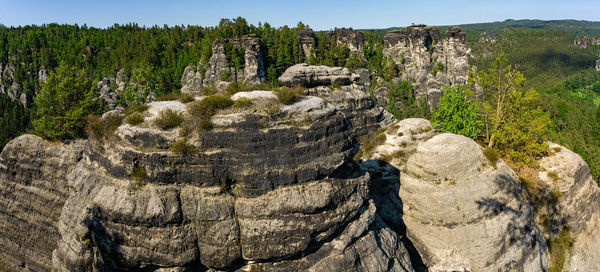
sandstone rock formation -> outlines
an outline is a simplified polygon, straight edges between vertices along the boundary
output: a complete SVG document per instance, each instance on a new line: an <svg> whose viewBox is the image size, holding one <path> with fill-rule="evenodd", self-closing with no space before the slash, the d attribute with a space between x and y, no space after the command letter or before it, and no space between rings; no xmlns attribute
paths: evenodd
<svg viewBox="0 0 600 272"><path fill-rule="evenodd" d="M48 142L36 136L28 135L23 135L8 143L0 155L0 260L13 264L21 270L40 271L50 271L52 266L52 252L56 247L56 242L60 237L57 223L61 213L63 205L69 193L69 189L65 177L83 157L82 151L85 147L85 142L79 141L73 142L67 146Z"/></svg>
<svg viewBox="0 0 600 272"><path fill-rule="evenodd" d="M480 146L470 139L459 135L443 134L434 136L432 128L428 121L421 119L406 119L393 124L377 138L383 139L371 152L365 153L364 158L386 159L391 165L367 161L362 164L369 172L378 172L390 182L399 180L399 188L395 192L400 198L393 202L394 196L387 196L388 210L397 210L396 214L400 213L408 237L419 253L425 265L432 271L545 271L549 265L545 241L533 221L532 211L528 203L521 196L522 190L513 171L503 161L491 162L484 156ZM396 216L384 216L387 221L399 220Z"/></svg>
<svg viewBox="0 0 600 272"><path fill-rule="evenodd" d="M39 207L54 207L50 211L42 210L45 228L38 235L48 231L46 247L33 248L22 256L11 253L31 243L25 238L16 238L12 228L3 229L0 252L12 252L2 257L15 264L23 263L33 271L151 270L172 269L176 271L218 270L309 271L413 271L409 254L398 234L387 226L378 213L378 207L370 198L370 175L356 166L350 159L358 136L352 128L363 115L380 114L369 101L365 88L359 85L350 85L337 93L323 94L332 99L331 104L318 97L308 96L291 105L273 107L277 97L269 91L238 93L232 99L252 99L251 108L223 110L213 116L213 130L192 134L186 139L200 149L194 155L179 155L168 150L169 143L182 138L179 128L161 131L151 122L162 110L171 109L187 114L185 106L177 101L153 102L143 114L145 121L135 126L123 124L108 142L51 144L33 136L23 136L9 144L2 154L1 185L5 186L0 201L24 202L27 198L16 199L16 189L10 184L21 182L33 192L48 194L46 189L30 178L11 174L22 165L27 165L16 156L21 152L31 152L31 156L22 157L29 163L42 160L29 168L44 178L42 185L62 182L60 195L48 199L39 197ZM22 203L2 214L12 224L18 224ZM37 216L27 215L34 231ZM36 255L45 256L38 265L31 259ZM371 132L379 127L369 126L358 129ZM60 167L61 172L35 166Z"/></svg>
<svg viewBox="0 0 600 272"><path fill-rule="evenodd" d="M214 41L212 47L212 55L203 74L199 68L203 64L194 65L190 65L185 68L181 81L182 86L181 93L188 93L196 95L200 95L200 88L212 85L218 85L222 82L221 77L224 73L228 73L229 77L226 81L242 81L247 84L258 84L264 81L265 75L258 37L254 35L245 35L241 37L229 39L219 38ZM229 43L235 49L244 49L244 65L238 70L230 66L226 56L225 47Z"/></svg>
<svg viewBox="0 0 600 272"><path fill-rule="evenodd" d="M417 88L415 94L419 98L426 99L430 106L438 103L442 88L449 85L464 84L468 75L468 59L467 55L469 51L465 43L465 33L457 27L449 27L444 40L440 40L440 34L437 28L420 25L413 25L404 29L391 31L385 34L384 55L393 59L400 68L402 79L415 82Z"/></svg>
<svg viewBox="0 0 600 272"><path fill-rule="evenodd" d="M334 105L337 109L344 113L352 125L354 134L360 136L374 133L377 129L387 126L395 120L393 116L375 103L371 98L365 86L360 84L351 84L353 85L342 86L338 89L332 89L331 87L321 86L308 89L304 92L308 95L312 95L324 98L330 103Z"/></svg>
<svg viewBox="0 0 600 272"><path fill-rule="evenodd" d="M346 68L322 66L311 66L305 63L301 63L288 68L279 78L280 83L285 86L294 86L298 85L308 87L312 87L322 85L333 85L335 84L348 85L359 79L360 75L351 72Z"/></svg>
<svg viewBox="0 0 600 272"><path fill-rule="evenodd" d="M314 51L313 51L315 47L316 41L315 35L312 29L304 29L306 30L301 30L297 32L298 39L298 43L300 47L300 48L304 54L305 60L312 58L310 57L315 55Z"/></svg>
<svg viewBox="0 0 600 272"><path fill-rule="evenodd" d="M492 42L490 43L496 42L496 33L493 31L492 31L489 33L485 32L481 33L478 37L478 42Z"/></svg>
<svg viewBox="0 0 600 272"><path fill-rule="evenodd" d="M115 76L107 77L97 83L96 87L99 89L99 96L104 102L108 109L113 110L117 108L117 101L120 97L120 95L125 89L128 85L132 87L136 85L130 81L127 75L123 69L120 69Z"/></svg>
<svg viewBox="0 0 600 272"><path fill-rule="evenodd" d="M340 44L346 45L352 51L361 51L363 48L364 39L364 35L362 32L356 31L351 28L336 28L336 29L327 33L328 38L335 41Z"/></svg>
<svg viewBox="0 0 600 272"><path fill-rule="evenodd" d="M568 226L571 237L575 240L572 249L567 252L565 271L600 271L600 265L597 261L600 256L600 233L598 229L600 225L600 189L591 177L589 168L580 156L558 144L550 143L551 155L544 158L540 162L540 167L544 170L539 172L539 178L551 189L558 190L560 196L552 217L552 222L557 222L559 226L553 226L556 231Z"/></svg>

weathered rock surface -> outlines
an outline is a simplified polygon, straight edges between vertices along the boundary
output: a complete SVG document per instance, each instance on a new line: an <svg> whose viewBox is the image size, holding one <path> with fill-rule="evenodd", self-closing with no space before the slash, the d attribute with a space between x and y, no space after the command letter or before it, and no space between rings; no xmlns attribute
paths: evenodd
<svg viewBox="0 0 600 272"><path fill-rule="evenodd" d="M265 74L262 57L260 49L259 38L254 35L243 35L245 36L228 39L220 38L214 41L212 47L212 54L204 73L202 73L203 69L199 69L203 64L189 65L185 68L181 81L182 87L181 92L199 95L202 88L205 87L222 84L221 78L224 73L228 73L230 75L227 81L242 81L247 84L259 84L264 82ZM225 46L229 44L235 49L243 49L244 53L244 65L239 69L230 66L225 53Z"/></svg>
<svg viewBox="0 0 600 272"><path fill-rule="evenodd" d="M67 198L69 189L65 177L75 166L82 157L85 142L76 141L66 146L48 142L36 136L28 135L23 135L8 143L0 155L0 259L14 265L22 270L43 271L48 271L52 270L51 253L56 247L56 242L60 236L57 224L63 205Z"/></svg>
<svg viewBox="0 0 600 272"><path fill-rule="evenodd" d="M406 119L393 124L377 137L384 139L370 152L365 152L365 161L361 164L368 172L380 174L380 185L388 189L381 189L375 199L383 208L380 213L385 222L389 225L405 231L425 265L431 271L545 271L549 265L545 241L533 221L532 211L528 203L521 196L522 190L513 171L502 161L488 162L479 145L469 138L452 134L434 135L431 125L426 119Z"/></svg>
<svg viewBox="0 0 600 272"><path fill-rule="evenodd" d="M323 85L331 85L335 84L348 85L360 78L359 74L352 73L346 68L322 66L312 66L305 63L301 63L288 68L279 78L280 84L287 86L294 86L299 85L307 87L311 87Z"/></svg>
<svg viewBox="0 0 600 272"><path fill-rule="evenodd" d="M441 134L419 144L415 153L408 158L405 171L401 173L399 194L403 204L403 219L407 229L408 236L415 245L426 264L434 271L460 270L467 271L494 271L498 270L543 271L548 267L548 258L545 241L533 221L532 209L521 196L522 190L514 172L502 161L490 162L484 157L481 147L472 140L463 136L448 134Z"/></svg>
<svg viewBox="0 0 600 272"><path fill-rule="evenodd" d="M352 51L361 51L363 48L364 39L364 35L362 32L356 31L351 28L336 28L336 29L327 33L328 38L335 41L340 44L346 45Z"/></svg>
<svg viewBox="0 0 600 272"><path fill-rule="evenodd" d="M117 72L115 76L107 77L97 83L96 86L99 90L99 96L104 102L108 109L113 110L118 108L117 101L120 97L120 94L124 91L127 86L131 87L135 87L135 84L133 82L129 82L129 78L123 69L122 69Z"/></svg>
<svg viewBox="0 0 600 272"><path fill-rule="evenodd" d="M485 32L481 33L478 37L478 42L487 42L492 43L496 42L496 33L493 31L492 31L489 33Z"/></svg>
<svg viewBox="0 0 600 272"><path fill-rule="evenodd" d="M465 42L465 33L457 27L449 27L444 40L441 40L438 28L421 25L413 25L404 29L391 31L385 34L384 55L393 59L400 68L401 72L401 79L415 82L417 88L414 94L419 98L425 99L431 105L437 105L442 89L445 86L465 83L468 75L468 49Z"/></svg>
<svg viewBox="0 0 600 272"><path fill-rule="evenodd" d="M312 29L304 29L297 32L298 42L300 48L304 54L305 60L312 58L310 57L315 55L314 51L313 51L315 47L316 41L315 35Z"/></svg>
<svg viewBox="0 0 600 272"><path fill-rule="evenodd" d="M338 110L342 111L351 123L353 128L354 135L361 136L373 133L378 129L386 126L396 120L393 116L375 103L371 98L365 86L360 84L351 84L353 85L343 86L338 89L334 89L324 86L306 89L305 93L309 95L313 95L325 98L330 103L334 105Z"/></svg>
<svg viewBox="0 0 600 272"><path fill-rule="evenodd" d="M600 265L597 261L600 257L600 234L598 230L600 226L600 189L591 176L589 167L579 155L557 144L550 143L551 155L543 158L540 162L540 168L544 170L539 172L539 177L549 188L558 190L560 194L556 211L552 215L553 221L559 223L558 230L568 226L572 237L575 241L566 259L565 271L600 271Z"/></svg>
<svg viewBox="0 0 600 272"><path fill-rule="evenodd" d="M152 118L166 108L181 110L183 105L176 101L154 102L144 114L145 122L136 126L122 125L110 141L83 149L80 143L50 144L34 136L24 136L10 143L2 154L1 203L20 203L13 208L3 210L2 215L12 227L0 230L0 246L10 263L24 266L34 271L109 271L120 270L177 271L262 269L266 271L413 271L408 252L399 236L377 214L377 206L370 198L370 175L356 167L350 160L357 138L343 112L321 98L308 96L293 105L283 106L277 111L259 111L261 104L242 111L220 112L212 119L232 119L227 125L219 126L217 121L212 130L189 139L203 150L192 156L177 155L150 141L135 144L125 136L124 131L135 135L145 133L148 137L137 137L142 140L161 135L151 124ZM43 217L18 211L30 203L30 196L14 189L15 183L20 188L30 187L28 194L35 193L37 202L47 198L38 195L52 188L61 194L26 210L39 210ZM22 233L18 236L11 230L34 224L44 219L43 229L30 228L39 241L47 241L44 247L35 246ZM238 94L257 102L274 102L273 94L265 91ZM130 175L135 167L144 169L146 177L136 180ZM26 153L27 170L14 174L25 162L16 157ZM171 135L166 142L179 138L175 130L163 132ZM13 254L29 244L31 252ZM298 120L297 125L290 125L290 120ZM37 174L45 183L38 182ZM12 196L18 192L21 199Z"/></svg>

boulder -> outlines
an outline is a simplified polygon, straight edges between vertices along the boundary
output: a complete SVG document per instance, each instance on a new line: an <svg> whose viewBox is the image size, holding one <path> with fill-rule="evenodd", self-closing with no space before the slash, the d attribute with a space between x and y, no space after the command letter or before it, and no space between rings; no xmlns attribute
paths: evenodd
<svg viewBox="0 0 600 272"><path fill-rule="evenodd" d="M559 196L555 208L550 215L552 222L557 222L558 226L553 226L555 232L567 227L570 235L575 242L567 253L564 271L600 271L600 265L597 261L600 256L600 234L597 230L600 226L600 189L591 176L589 167L579 155L555 143L549 143L550 155L540 159L540 166L539 179L551 190L558 190ZM551 233L549 237L554 238L559 233Z"/></svg>
<svg viewBox="0 0 600 272"><path fill-rule="evenodd" d="M299 85L309 87L339 84L344 85L348 85L359 79L360 75L352 73L346 68L322 66L313 66L303 63L288 68L279 78L280 83L285 86L294 86Z"/></svg>
<svg viewBox="0 0 600 272"><path fill-rule="evenodd" d="M548 266L548 258L545 241L541 233L533 221L533 213L527 201L522 198L523 193L517 175L501 160L493 162L487 160L478 144L466 137L452 134L441 134L418 144L416 150L408 159L400 175L400 190L399 194L403 204L403 219L409 237L422 257L425 264L433 271L545 271Z"/></svg>

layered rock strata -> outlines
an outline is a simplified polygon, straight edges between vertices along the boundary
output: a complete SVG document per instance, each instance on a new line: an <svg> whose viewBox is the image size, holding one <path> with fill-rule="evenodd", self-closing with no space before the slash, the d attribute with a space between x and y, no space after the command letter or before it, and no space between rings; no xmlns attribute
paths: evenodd
<svg viewBox="0 0 600 272"><path fill-rule="evenodd" d="M69 193L69 189L65 176L74 169L78 161L82 159L86 143L81 141L73 142L66 146L48 142L36 136L30 135L23 135L8 143L0 155L0 260L12 264L20 270L29 271L50 271L52 267L51 255L56 246L56 242L59 238L58 221L65 201Z"/></svg>
<svg viewBox="0 0 600 272"><path fill-rule="evenodd" d="M188 139L202 150L194 156L180 156L167 151L159 142L169 142L179 138L177 130L160 132L150 123L161 109L169 108L186 112L179 102L154 102L144 114L146 121L136 129L126 124L116 130L121 139L90 151L67 177L70 190L59 221L60 238L53 256L53 268L58 271L88 270L175 269L190 271L201 269L288 271L312 271L335 270L360 271L413 271L407 251L399 237L376 215L377 207L369 199L370 174L360 170L342 171L354 164L350 161L356 138L344 113L319 97L306 97L294 104L267 111L258 110L277 102L274 95L264 91L235 94L234 99L244 98L253 100L251 108L242 111L220 112L212 118L214 129L201 134L195 134ZM134 182L131 174L134 169L144 169L146 176L143 182Z"/></svg>
<svg viewBox="0 0 600 272"><path fill-rule="evenodd" d="M279 78L280 83L285 86L298 86L313 87L323 85L332 85L336 84L343 85L348 85L356 81L361 77L357 74L353 73L347 68L323 66L322 65L316 66L312 66L305 63L301 63L288 68Z"/></svg>

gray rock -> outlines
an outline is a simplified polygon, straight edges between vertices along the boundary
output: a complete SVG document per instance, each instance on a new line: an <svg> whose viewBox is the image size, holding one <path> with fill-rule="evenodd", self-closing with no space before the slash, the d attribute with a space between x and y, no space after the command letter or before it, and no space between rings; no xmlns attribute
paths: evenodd
<svg viewBox="0 0 600 272"><path fill-rule="evenodd" d="M82 152L87 142L82 141L76 141L66 146L48 142L36 136L30 135L22 135L7 144L0 155L0 208L0 253L0 259L23 270L34 271L52 271L51 253L55 249L59 234L57 223L68 194L68 186L65 177L75 166L82 157Z"/></svg>
<svg viewBox="0 0 600 272"><path fill-rule="evenodd" d="M557 232L548 234L551 238L555 238L563 227L568 227L571 236L574 240L573 246L567 253L565 271L595 271L600 270L600 265L597 261L600 256L600 235L597 230L600 226L600 189L593 179L588 166L579 155L557 144L549 143L551 155L541 159L539 176L540 180L546 184L547 188L560 191L560 196L554 210L550 213L551 221L560 224L550 231Z"/></svg>
<svg viewBox="0 0 600 272"><path fill-rule="evenodd" d="M522 191L516 175L503 161L489 162L484 156L481 147L472 140L466 137L452 134L441 134L418 144L416 152L410 156L400 176L400 195L403 205L403 219L407 229L407 234L423 258L424 263L434 271L460 270L465 271L507 271L511 270L528 271L545 271L548 266L548 258L545 240L534 223L531 207L521 196Z"/></svg>
<svg viewBox="0 0 600 272"><path fill-rule="evenodd" d="M204 71L202 62L196 65L188 65L185 69L181 79L182 89L182 93L189 93L195 95L200 95L201 88L221 84L221 75L228 72L230 76L226 81L242 81L247 84L252 85L259 84L264 82L265 74L262 57L260 49L259 38L254 35L243 35L245 36L228 39L220 38L215 41L212 46L212 54L207 66L205 73L203 74L199 71ZM244 49L244 65L238 70L230 66L225 54L225 46L230 43L234 49Z"/></svg>
<svg viewBox="0 0 600 272"><path fill-rule="evenodd" d="M489 33L485 32L481 33L478 37L478 42L483 43L487 42L488 43L492 43L496 42L496 34L493 30Z"/></svg>
<svg viewBox="0 0 600 272"><path fill-rule="evenodd" d="M352 73L346 68L322 66L311 66L302 62L289 68L279 78L280 83L285 86L292 86L299 85L309 87L338 84L348 85L357 80L360 76L357 74Z"/></svg>
<svg viewBox="0 0 600 272"><path fill-rule="evenodd" d="M305 61L309 60L315 53L313 52L316 42L316 40L315 35L312 29L304 29L306 30L301 30L297 32L298 41L300 48L304 54Z"/></svg>
<svg viewBox="0 0 600 272"><path fill-rule="evenodd" d="M333 40L340 44L346 45L352 51L361 51L363 48L364 39L364 35L362 32L356 31L351 28L336 28L336 29L328 32L327 35L330 40Z"/></svg>
<svg viewBox="0 0 600 272"><path fill-rule="evenodd" d="M423 25L414 25L401 30L393 30L385 34L384 55L391 58L401 67L402 79L416 82L415 97L426 100L430 106L436 106L443 86L465 84L468 74L468 57L469 51L465 41L466 35L457 27L449 27L444 40L440 40L439 30L434 27L427 27ZM440 65L444 68L437 72L435 78L432 71Z"/></svg>

